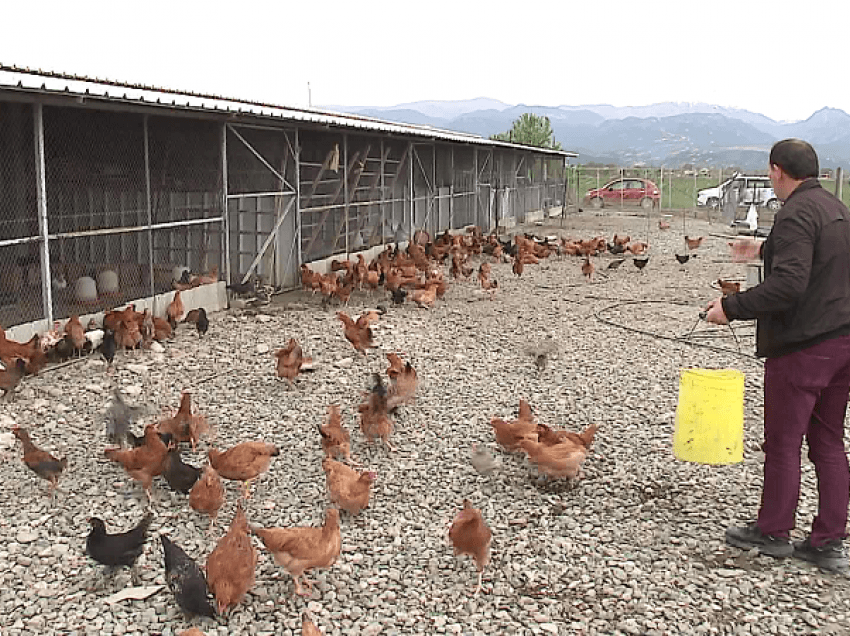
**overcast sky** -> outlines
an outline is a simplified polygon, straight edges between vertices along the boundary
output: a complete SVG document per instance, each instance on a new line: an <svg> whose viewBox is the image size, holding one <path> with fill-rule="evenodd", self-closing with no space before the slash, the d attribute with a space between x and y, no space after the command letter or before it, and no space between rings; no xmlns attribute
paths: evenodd
<svg viewBox="0 0 850 636"><path fill-rule="evenodd" d="M817 3L739 0L554 1L504 3L479 1L381 2L360 1L232 2L61 2L40 0L3 4L0 37L0 63L17 65L296 106L307 106L309 81L313 105L386 106L421 100L456 100L487 96L507 103L549 106L599 104L640 106L664 101L701 102L750 110L780 120L803 120L825 105L850 111L847 65L850 35L850 2L829 0Z"/></svg>

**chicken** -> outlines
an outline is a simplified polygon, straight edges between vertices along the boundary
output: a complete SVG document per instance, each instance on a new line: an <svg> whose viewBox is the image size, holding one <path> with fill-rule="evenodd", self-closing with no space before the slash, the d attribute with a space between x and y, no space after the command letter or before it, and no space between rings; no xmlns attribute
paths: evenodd
<svg viewBox="0 0 850 636"><path fill-rule="evenodd" d="M463 502L463 507L456 515L449 530L449 538L452 544L455 556L467 554L473 558L478 572L478 583L474 593L476 596L480 591L482 586L483 572L490 559L490 545L492 538L492 533L484 520L480 510L473 507L470 501L466 499Z"/></svg>
<svg viewBox="0 0 850 636"><path fill-rule="evenodd" d="M216 600L218 613L222 616L230 608L239 604L254 584L257 559L257 552L248 533L249 529L246 515L240 502L237 506L234 518L226 535L221 538L207 560L206 567L207 583Z"/></svg>
<svg viewBox="0 0 850 636"><path fill-rule="evenodd" d="M624 247L629 244L631 239L630 235L623 237L619 237L615 234L612 240L614 245Z"/></svg>
<svg viewBox="0 0 850 636"><path fill-rule="evenodd" d="M496 470L501 466L501 462L498 458L494 457L488 449L477 444L473 444L471 448L471 463L473 467L479 474L484 475L490 474Z"/></svg>
<svg viewBox="0 0 850 636"><path fill-rule="evenodd" d="M105 411L105 423L107 440L112 444L123 445L126 439L130 426L134 425L147 409L143 406L129 406L125 401L122 393L120 389L116 387L113 392L114 399Z"/></svg>
<svg viewBox="0 0 850 636"><path fill-rule="evenodd" d="M588 279L588 281L592 280L592 276L595 270L593 263L591 263L589 256L586 256L584 261L581 267L582 274Z"/></svg>
<svg viewBox="0 0 850 636"><path fill-rule="evenodd" d="M176 329L178 321L179 323L184 316L185 310L181 297L181 292L178 290L174 292L173 299L166 308L166 312L167 320L172 329Z"/></svg>
<svg viewBox="0 0 850 636"><path fill-rule="evenodd" d="M209 600L209 591L205 576L194 560L190 558L182 548L173 542L166 535L160 535L164 555L165 575L166 583L173 594L178 605L184 613L190 617L197 616L215 617L215 609Z"/></svg>
<svg viewBox="0 0 850 636"><path fill-rule="evenodd" d="M85 335L85 331L79 319L78 315L72 315L67 322L65 326L65 333L70 337L75 349L78 354L82 353L86 340Z"/></svg>
<svg viewBox="0 0 850 636"><path fill-rule="evenodd" d="M191 399L191 393L185 390L181 396L181 400L178 410L174 416L161 421L157 425L157 430L162 433L170 433L176 442L190 442L193 450L196 450L200 436L209 430L209 426L205 416L198 414L192 414Z"/></svg>
<svg viewBox="0 0 850 636"><path fill-rule="evenodd" d="M529 461L537 465L540 472L554 478L568 477L573 478L577 476L580 468L587 455L587 448L568 440L552 445L547 445L529 438L525 438L519 441L519 445L527 454Z"/></svg>
<svg viewBox="0 0 850 636"><path fill-rule="evenodd" d="M150 349L156 334L156 330L153 317L147 308L143 312L140 321L138 322L140 334L142 337L141 345L143 349Z"/></svg>
<svg viewBox="0 0 850 636"><path fill-rule="evenodd" d="M195 324L199 337L204 335L207 333L209 326L209 322L205 308L197 308L199 309L194 309L188 312L183 322Z"/></svg>
<svg viewBox="0 0 850 636"><path fill-rule="evenodd" d="M643 270L649 262L649 256L640 259L638 258L633 258L632 261L635 266L640 270Z"/></svg>
<svg viewBox="0 0 850 636"><path fill-rule="evenodd" d="M581 433L576 433L569 431L556 429L552 429L543 423L537 423L537 431L538 441L545 446L549 446L565 442L573 443L577 446L581 446L589 450L595 436L598 426L596 423L590 425Z"/></svg>
<svg viewBox="0 0 850 636"><path fill-rule="evenodd" d="M516 276L521 277L524 270L523 262L519 255L514 257L513 262L512 271Z"/></svg>
<svg viewBox="0 0 850 636"><path fill-rule="evenodd" d="M307 612L302 613L302 636L322 636L322 633L319 629L313 622Z"/></svg>
<svg viewBox="0 0 850 636"><path fill-rule="evenodd" d="M251 532L260 537L267 550L271 552L276 562L283 567L292 577L295 587L295 595L310 596L302 590L300 578L308 588L312 587L305 573L312 569L331 567L336 562L341 550L341 536L339 526L339 511L335 508L327 508L324 525L319 527L260 528L252 527Z"/></svg>
<svg viewBox="0 0 850 636"><path fill-rule="evenodd" d="M327 422L323 425L317 425L320 434L322 438L321 443L325 456L332 459L336 457L344 457L349 463L358 464L351 458L350 445L350 436L347 430L342 426L340 407L335 404L329 406Z"/></svg>
<svg viewBox="0 0 850 636"><path fill-rule="evenodd" d="M387 404L388 412L393 412L398 406L412 401L415 395L418 383L417 372L408 361L403 369L395 376L391 385L388 391Z"/></svg>
<svg viewBox="0 0 850 636"><path fill-rule="evenodd" d="M41 345L39 334L34 334L30 340L25 343L20 343L6 338L5 333L0 327L0 360L5 365L6 369L10 369L16 366L15 360L19 358L26 360L25 367L26 373L37 374L46 364L47 358L46 354Z"/></svg>
<svg viewBox="0 0 850 636"><path fill-rule="evenodd" d="M355 323L346 313L340 311L336 314L344 326L344 337L354 346L355 350L366 356L366 349L374 347L373 334L371 329L366 321L362 324Z"/></svg>
<svg viewBox="0 0 850 636"><path fill-rule="evenodd" d="M204 467L200 478L195 483L190 492L189 504L194 510L210 515L210 525L208 529L209 534L212 530L218 513L224 502L224 489L219 475L210 465Z"/></svg>
<svg viewBox="0 0 850 636"><path fill-rule="evenodd" d="M740 282L736 282L726 281L722 279L718 279L717 283L724 297L733 294L740 292Z"/></svg>
<svg viewBox="0 0 850 636"><path fill-rule="evenodd" d="M326 457L322 462L322 467L326 474L326 482L330 501L349 513L355 515L368 506L371 486L377 477L376 473L369 471L358 472L345 464Z"/></svg>
<svg viewBox="0 0 850 636"><path fill-rule="evenodd" d="M410 300L417 304L420 307L432 308L438 295L438 288L440 283L436 282L431 282L423 289L419 289L413 290L410 294Z"/></svg>
<svg viewBox="0 0 850 636"><path fill-rule="evenodd" d="M26 361L22 358L16 358L12 366L0 371L0 387L3 391L3 396L4 400L11 399L15 390L26 373Z"/></svg>
<svg viewBox="0 0 850 636"><path fill-rule="evenodd" d="M197 628L191 628L180 632L176 636L207 636L204 632Z"/></svg>
<svg viewBox="0 0 850 636"><path fill-rule="evenodd" d="M283 378L287 381L289 386L294 388L294 380L300 372L303 366L312 363L312 358L304 357L301 346L291 337L286 347L278 350L275 354L277 359L276 368L277 377Z"/></svg>
<svg viewBox="0 0 850 636"><path fill-rule="evenodd" d="M649 247L649 244L644 242L635 242L630 244L627 248L632 254L637 255L641 255L645 253Z"/></svg>
<svg viewBox="0 0 850 636"><path fill-rule="evenodd" d="M202 470L191 465L183 462L179 448L175 446L168 451L162 476L168 484L171 489L177 492L188 494L200 477Z"/></svg>
<svg viewBox="0 0 850 636"><path fill-rule="evenodd" d="M115 339L118 346L127 349L134 349L142 343L142 336L138 324L134 319L122 318L118 323L115 329Z"/></svg>
<svg viewBox="0 0 850 636"><path fill-rule="evenodd" d="M705 238L702 236L692 239L685 235L684 239L688 249L693 250L698 249Z"/></svg>
<svg viewBox="0 0 850 636"><path fill-rule="evenodd" d="M659 218L658 222L658 226L659 230L667 230L671 228L671 226L670 222L665 221Z"/></svg>
<svg viewBox="0 0 850 636"><path fill-rule="evenodd" d="M395 450L389 439L393 429L393 423L388 414L388 393L380 375L375 373L372 378L376 385L370 390L366 401L358 407L360 414L360 428L369 443L373 442L375 438L380 438L391 451Z"/></svg>
<svg viewBox="0 0 850 636"><path fill-rule="evenodd" d="M683 265L689 261L691 257L691 255L687 254L686 255L674 254L676 259L679 263Z"/></svg>
<svg viewBox="0 0 850 636"><path fill-rule="evenodd" d="M104 329L104 336L99 348L100 351L107 363L107 370L111 368L118 345L116 340L114 331L110 329Z"/></svg>
<svg viewBox="0 0 850 636"><path fill-rule="evenodd" d="M58 459L49 453L40 449L32 443L27 429L15 426L12 430L13 435L23 443L23 462L36 474L49 482L49 491L52 497L58 487L58 480L62 472L67 466L67 458Z"/></svg>
<svg viewBox="0 0 850 636"><path fill-rule="evenodd" d="M517 420L506 421L496 417L492 418L490 424L494 431L496 442L504 449L509 452L514 452L520 450L519 442L526 438L536 439L536 425L533 419L530 407L527 401L521 398L520 402L519 413Z"/></svg>
<svg viewBox="0 0 850 636"><path fill-rule="evenodd" d="M402 373L404 368L402 361L399 355L393 352L385 354L390 365L386 372L391 381L395 379L398 375Z"/></svg>
<svg viewBox="0 0 850 636"><path fill-rule="evenodd" d="M199 286L218 282L219 274L219 270L218 266L215 266L210 269L208 273L193 277L190 282L190 286L194 288Z"/></svg>
<svg viewBox="0 0 850 636"><path fill-rule="evenodd" d="M262 473L268 470L272 458L280 454L278 447L272 444L260 441L240 443L224 452L212 448L207 452L211 466L216 469L222 478L233 480L242 481L245 488L246 498L248 495L251 481L255 479Z"/></svg>
<svg viewBox="0 0 850 636"><path fill-rule="evenodd" d="M161 342L171 338L173 334L173 328L167 320L159 317L153 317L154 333L153 339Z"/></svg>
<svg viewBox="0 0 850 636"><path fill-rule="evenodd" d="M136 561L143 551L147 533L153 519L153 514L147 513L137 526L130 530L122 533L108 534L103 521L95 517L90 518L91 529L88 535L86 543L86 553L97 562L111 569L123 566L131 567L133 579L137 579L134 567Z"/></svg>
<svg viewBox="0 0 850 636"><path fill-rule="evenodd" d="M145 443L142 447L125 450L114 448L107 448L104 452L106 457L121 464L127 473L135 480L141 483L150 502L153 500L151 490L153 477L162 474L168 452L166 445L158 434L153 424L148 424L145 429Z"/></svg>

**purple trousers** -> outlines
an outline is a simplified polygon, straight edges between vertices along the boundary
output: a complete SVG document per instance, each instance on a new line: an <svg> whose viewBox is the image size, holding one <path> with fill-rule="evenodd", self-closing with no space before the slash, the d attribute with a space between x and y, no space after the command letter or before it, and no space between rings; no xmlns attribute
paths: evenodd
<svg viewBox="0 0 850 636"><path fill-rule="evenodd" d="M766 360L764 378L764 404L765 458L762 500L757 522L758 528L764 533L787 538L794 527L801 479L800 455L803 438L807 440L809 457L816 469L820 507L811 529L810 539L812 546L820 546L832 540L845 537L850 496L850 472L844 446L844 422L850 387L850 336L841 336L792 354Z"/></svg>

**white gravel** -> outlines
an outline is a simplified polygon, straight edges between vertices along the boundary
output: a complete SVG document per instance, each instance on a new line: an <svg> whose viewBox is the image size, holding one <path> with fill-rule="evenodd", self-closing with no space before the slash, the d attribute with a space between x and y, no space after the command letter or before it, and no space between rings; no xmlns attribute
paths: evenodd
<svg viewBox="0 0 850 636"><path fill-rule="evenodd" d="M431 311L365 294L353 295L349 314L384 302L391 310L375 328L378 349L361 358L344 338L334 311L322 311L319 298L296 291L279 297L257 315L229 310L212 316L209 334L201 340L193 329L182 327L164 353L119 354L113 379L94 358L26 380L11 403L0 405L0 633L11 636L36 634L176 634L189 626L166 589L146 599L107 603L106 598L131 584L124 570L98 592L87 591L98 569L83 553L88 516L105 517L109 531L124 530L142 518L146 498L120 467L101 456L105 441L102 415L115 381L126 390L130 402L176 408L182 390L191 388L194 403L213 425L218 445L254 439L273 441L283 450L257 483L248 508L249 521L264 525L319 524L326 502L317 425L332 402L341 404L354 455L379 474L371 506L357 517L342 516L343 553L335 566L310 576L317 583L312 599L294 598L290 577L261 549L255 588L223 622L194 622L208 634L300 634L300 614L307 607L325 634L812 634L850 631L850 584L792 559L777 561L724 546L723 529L753 519L761 493L761 362L737 354L729 329L698 325L694 340L725 349L728 354L624 330L596 320L596 311L611 322L667 336L687 335L702 304L718 293L711 285L718 277L744 279L744 266L727 262L725 240L708 236L696 259L681 267L672 256L684 252L681 217L664 233L653 220L607 213L570 218L533 232L584 237L631 233L633 239L650 239L651 259L643 273L627 263L617 270L602 270L610 257L596 259L597 267L610 275L587 284L580 273L580 259L551 257L516 279L507 264L493 265L501 289L492 303L476 294L474 281L454 284ZM747 375L744 463L719 468L675 461L671 446L680 366L739 367ZM535 472L518 456L504 457L501 472L479 477L469 463L469 446L475 442L493 445L490 416L514 417L520 398L527 398L541 422L579 430L594 421L601 424L583 479L575 488L537 487ZM382 446L367 447L357 426L356 408L371 372L384 372L384 351L400 351L411 357L421 380L416 403L402 409L391 441L400 449L392 455ZM240 485L227 481L227 500L212 538L206 537L207 520L157 480L152 538L165 531L202 565L231 520ZM468 557L454 558L444 535L454 513L466 496L481 508L493 532L493 563L485 570L483 595L472 597L476 570ZM55 506L45 494L46 486L20 460L20 448L9 443L8 429L16 422L31 429L33 441L70 461ZM294 336L317 359L317 371L300 377L293 392L275 378L272 352ZM150 540L138 563L144 586L165 583L159 540ZM814 471L806 459L798 525L808 529L815 509ZM539 372L525 351L548 334L555 336L559 353ZM686 231L691 236L726 230L688 217ZM752 325L735 326L744 353L753 353ZM210 439L183 459L200 464Z"/></svg>

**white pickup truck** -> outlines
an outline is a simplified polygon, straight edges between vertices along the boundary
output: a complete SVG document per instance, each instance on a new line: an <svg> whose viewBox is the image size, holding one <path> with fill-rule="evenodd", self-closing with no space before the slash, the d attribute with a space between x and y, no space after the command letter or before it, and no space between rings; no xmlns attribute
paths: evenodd
<svg viewBox="0 0 850 636"><path fill-rule="evenodd" d="M717 209L722 205L726 193L730 187L738 188L738 205L747 207L754 204L760 207L765 207L772 211L778 210L781 206L781 202L776 196L769 178L765 176L749 176L736 174L715 187L699 190L697 194L697 205Z"/></svg>

